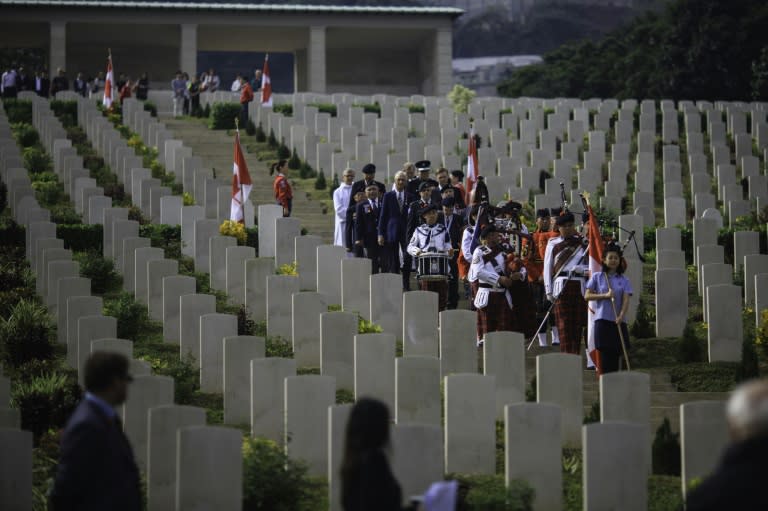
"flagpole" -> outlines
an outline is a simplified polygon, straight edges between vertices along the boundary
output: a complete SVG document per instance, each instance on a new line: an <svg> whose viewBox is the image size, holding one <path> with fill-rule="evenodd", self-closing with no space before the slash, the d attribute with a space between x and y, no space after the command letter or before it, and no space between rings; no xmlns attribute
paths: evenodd
<svg viewBox="0 0 768 511"><path fill-rule="evenodd" d="M627 365L627 370L631 372L631 369L622 329L621 324L617 322L616 323L623 353L625 361ZM611 294L611 298L610 298L615 318L618 319L618 315L616 307L615 298L613 295L613 291L611 287L608 275L604 274L606 282L608 289ZM622 296L624 300L624 295L622 295Z"/></svg>
<svg viewBox="0 0 768 511"><path fill-rule="evenodd" d="M240 180L240 172L238 168L237 181L238 179L238 184L240 191L241 201L240 199L242 214L242 221L245 226L245 220L244 195L243 186ZM239 145L239 118L235 117L236 132L236 136L238 147Z"/></svg>

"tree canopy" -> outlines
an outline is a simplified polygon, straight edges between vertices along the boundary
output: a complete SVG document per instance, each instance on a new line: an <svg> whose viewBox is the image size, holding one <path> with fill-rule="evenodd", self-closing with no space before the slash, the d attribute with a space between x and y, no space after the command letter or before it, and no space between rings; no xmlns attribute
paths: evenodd
<svg viewBox="0 0 768 511"><path fill-rule="evenodd" d="M732 100L767 100L768 64L768 4L760 0L678 0L670 3L661 13L649 12L595 42L587 40L565 45L545 55L543 63L522 68L508 80L499 85L498 90L501 96L570 97L588 98L594 97Z"/></svg>

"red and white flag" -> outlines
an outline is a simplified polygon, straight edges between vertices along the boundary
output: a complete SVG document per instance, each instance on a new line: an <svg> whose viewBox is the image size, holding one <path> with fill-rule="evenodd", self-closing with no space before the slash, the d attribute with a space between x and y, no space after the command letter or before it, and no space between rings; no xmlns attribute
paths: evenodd
<svg viewBox="0 0 768 511"><path fill-rule="evenodd" d="M104 86L104 91L102 103L107 110L111 108L116 95L114 80L111 51L108 56L107 69Z"/></svg>
<svg viewBox="0 0 768 511"><path fill-rule="evenodd" d="M268 62L268 53L265 57L265 59L262 76L261 89L261 105L265 107L272 107L272 92L270 74Z"/></svg>
<svg viewBox="0 0 768 511"><path fill-rule="evenodd" d="M604 248L598 221L591 206L586 202L586 209L589 215L588 226L588 255L590 276L602 270L602 264ZM588 306L588 324L587 333L588 353L595 365L599 377L601 370L599 358L599 353L596 349L594 335L594 312L591 306Z"/></svg>
<svg viewBox="0 0 768 511"><path fill-rule="evenodd" d="M478 165L477 146L474 129L472 127L469 135L467 169L466 182L466 195L465 200L466 204L470 204L470 199L472 196L479 172Z"/></svg>
<svg viewBox="0 0 768 511"><path fill-rule="evenodd" d="M244 205L252 188L252 183L244 156L243 155L239 138L239 131L236 131L235 138L232 189L232 195L230 220L235 222L244 223Z"/></svg>

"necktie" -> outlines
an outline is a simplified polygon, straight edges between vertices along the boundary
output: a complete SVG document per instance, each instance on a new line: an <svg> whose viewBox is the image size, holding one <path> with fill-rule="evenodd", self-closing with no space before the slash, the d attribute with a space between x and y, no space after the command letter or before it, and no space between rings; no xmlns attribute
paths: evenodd
<svg viewBox="0 0 768 511"><path fill-rule="evenodd" d="M399 207L402 211L403 205L402 192L398 192L398 201Z"/></svg>

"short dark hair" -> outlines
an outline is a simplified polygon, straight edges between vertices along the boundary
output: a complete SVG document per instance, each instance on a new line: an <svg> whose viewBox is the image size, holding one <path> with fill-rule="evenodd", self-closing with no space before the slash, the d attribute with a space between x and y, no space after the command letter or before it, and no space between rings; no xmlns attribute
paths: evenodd
<svg viewBox="0 0 768 511"><path fill-rule="evenodd" d="M103 351L96 351L89 356L85 364L84 373L85 390L92 392L99 392L107 389L114 383L115 379L126 379L130 380L128 359L120 353Z"/></svg>

